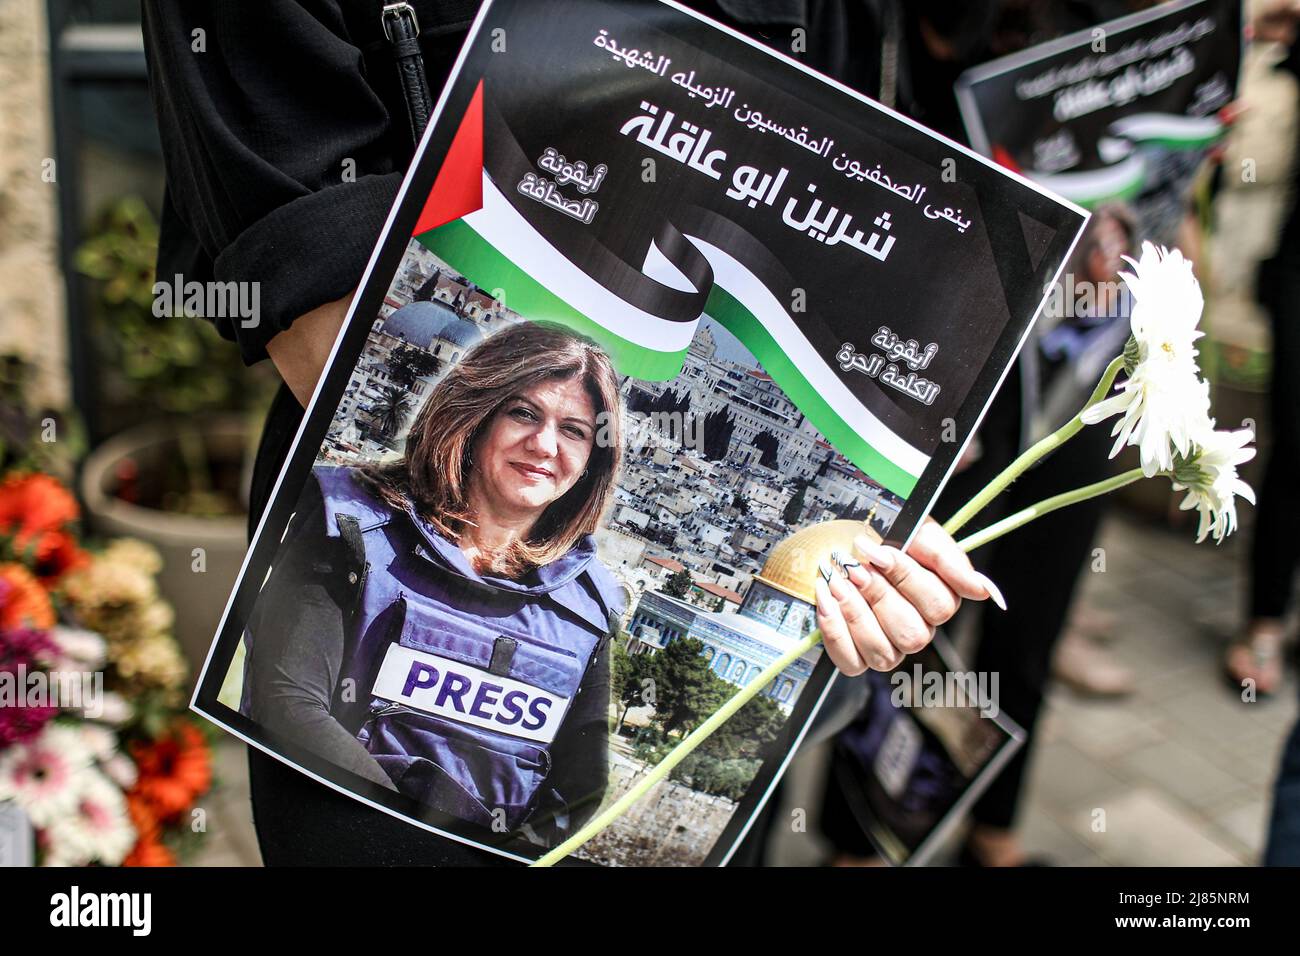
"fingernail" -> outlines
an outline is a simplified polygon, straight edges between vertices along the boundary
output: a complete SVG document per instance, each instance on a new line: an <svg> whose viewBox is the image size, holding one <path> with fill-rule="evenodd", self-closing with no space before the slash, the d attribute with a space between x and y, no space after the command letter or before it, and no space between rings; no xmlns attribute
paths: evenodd
<svg viewBox="0 0 1300 956"><path fill-rule="evenodd" d="M825 581L817 581L815 584L815 590L817 610L820 615L825 616L830 614L831 598L828 586Z"/></svg>
<svg viewBox="0 0 1300 956"><path fill-rule="evenodd" d="M976 572L976 576L984 585L988 591L991 599L1001 610L1006 611L1007 607L1006 601L1000 590L989 577L981 572Z"/></svg>
<svg viewBox="0 0 1300 956"><path fill-rule="evenodd" d="M829 566L823 561L818 561L818 570L820 575L826 584L829 584L832 577L832 572Z"/></svg>
<svg viewBox="0 0 1300 956"><path fill-rule="evenodd" d="M855 562L846 571L847 580L860 590L873 586L879 574L872 569Z"/></svg>
<svg viewBox="0 0 1300 956"><path fill-rule="evenodd" d="M838 551L832 551L830 556L832 561L847 577L849 571L853 568L860 567L860 563L852 558Z"/></svg>
<svg viewBox="0 0 1300 956"><path fill-rule="evenodd" d="M893 566L895 558L889 549L872 541L865 536L859 536L855 542L856 547L869 562L883 570L887 570Z"/></svg>

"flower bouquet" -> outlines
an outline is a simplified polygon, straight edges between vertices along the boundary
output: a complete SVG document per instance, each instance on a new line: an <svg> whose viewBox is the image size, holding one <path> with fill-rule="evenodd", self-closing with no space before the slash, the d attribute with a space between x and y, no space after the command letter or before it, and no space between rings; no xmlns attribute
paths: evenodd
<svg viewBox="0 0 1300 956"><path fill-rule="evenodd" d="M196 836L190 815L196 799L211 788L211 756L204 732L183 711L186 667L170 631L173 611L159 596L154 579L161 563L156 551L142 543L121 538L96 551L86 550L76 535L77 502L60 479L40 469L55 467L37 443L27 450L10 428L0 452L0 803L16 807L35 834L36 859L43 865L171 865ZM22 418L6 405L6 425Z"/></svg>

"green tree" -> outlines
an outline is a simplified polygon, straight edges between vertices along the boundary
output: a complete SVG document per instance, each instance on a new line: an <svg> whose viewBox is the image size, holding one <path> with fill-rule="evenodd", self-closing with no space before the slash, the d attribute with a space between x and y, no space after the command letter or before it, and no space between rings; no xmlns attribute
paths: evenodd
<svg viewBox="0 0 1300 956"><path fill-rule="evenodd" d="M772 433L765 429L754 436L752 444L760 450L760 464L769 468L776 469L778 464L780 448L779 439Z"/></svg>
<svg viewBox="0 0 1300 956"><path fill-rule="evenodd" d="M726 457L735 428L735 422L725 405L706 415L702 424L703 433L702 452L709 460L718 461Z"/></svg>
<svg viewBox="0 0 1300 956"><path fill-rule="evenodd" d="M669 576L665 582L664 592L670 596L680 599L685 599L694 585L693 579L688 569L683 568Z"/></svg>
<svg viewBox="0 0 1300 956"><path fill-rule="evenodd" d="M408 391L420 377L439 371L442 363L431 353L423 349L417 348L407 343L401 343L390 352L386 365L391 380Z"/></svg>
<svg viewBox="0 0 1300 956"><path fill-rule="evenodd" d="M734 689L715 675L702 655L703 643L693 638L680 638L670 643L667 648L655 656L656 667L656 720L667 735L679 730L684 735L702 719L717 710Z"/></svg>
<svg viewBox="0 0 1300 956"><path fill-rule="evenodd" d="M622 730L627 712L633 706L652 705L656 698L646 699L645 691L648 681L655 681L656 668L654 655L646 653L633 655L627 651L626 639L613 641L611 684L612 698L618 702L620 713L614 733L619 734Z"/></svg>
<svg viewBox="0 0 1300 956"><path fill-rule="evenodd" d="M792 526L797 525L801 518L805 504L808 481L800 481L797 488L783 511L783 519L786 524Z"/></svg>
<svg viewBox="0 0 1300 956"><path fill-rule="evenodd" d="M390 384L383 387L380 397L372 407L371 411L381 436L387 440L396 437L412 407L413 401L408 392L399 386Z"/></svg>
<svg viewBox="0 0 1300 956"><path fill-rule="evenodd" d="M759 695L749 701L714 734L702 744L700 750L722 760L745 759L762 759L766 757L771 746L780 736L785 728L786 716L777 703L769 697Z"/></svg>

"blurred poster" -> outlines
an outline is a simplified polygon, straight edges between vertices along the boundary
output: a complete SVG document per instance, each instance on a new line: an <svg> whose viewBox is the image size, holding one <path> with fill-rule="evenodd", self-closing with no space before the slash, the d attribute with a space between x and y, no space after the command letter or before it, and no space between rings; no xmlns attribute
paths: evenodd
<svg viewBox="0 0 1300 956"><path fill-rule="evenodd" d="M194 708L244 739L328 785L416 825L524 862L535 859L636 783L697 725L811 631L817 566L863 533L905 545L925 515L1012 362L1087 217L1081 209L768 50L668 2L484 3L421 145L247 559L195 695ZM818 647L796 661L621 820L579 851L576 860L603 865L725 864L767 797L825 696L834 669Z"/></svg>
<svg viewBox="0 0 1300 956"><path fill-rule="evenodd" d="M922 865L1025 740L1024 731L997 708L996 674L967 672L944 636L939 634L931 645L889 674L871 672L868 676L871 692L865 711L836 737L835 774L855 818L883 859L894 865Z"/></svg>
<svg viewBox="0 0 1300 956"><path fill-rule="evenodd" d="M998 59L967 71L958 81L956 92L970 140L977 150L1089 210L1108 204L1127 204L1137 219L1142 238L1173 246L1186 209L1188 188L1207 152L1226 132L1219 112L1235 98L1242 53L1242 5L1240 0L1176 0Z"/></svg>

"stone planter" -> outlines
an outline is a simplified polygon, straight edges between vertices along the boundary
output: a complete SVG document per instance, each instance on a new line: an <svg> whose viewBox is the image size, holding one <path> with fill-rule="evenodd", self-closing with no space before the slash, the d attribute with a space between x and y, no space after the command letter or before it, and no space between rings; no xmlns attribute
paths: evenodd
<svg viewBox="0 0 1300 956"><path fill-rule="evenodd" d="M162 554L163 566L158 579L160 592L176 611L175 634L192 669L191 685L202 666L247 549L246 516L200 517L132 504L115 496L120 466L130 461L140 476L161 476L165 464L179 455L177 434L172 424L159 421L127 429L96 448L85 460L79 485L90 528L97 535L134 537L152 544ZM246 474L243 463L250 460L248 427L240 416L214 416L203 420L199 430L210 458ZM202 570L196 570L196 549L202 549Z"/></svg>

